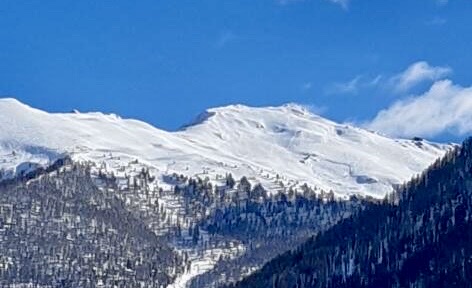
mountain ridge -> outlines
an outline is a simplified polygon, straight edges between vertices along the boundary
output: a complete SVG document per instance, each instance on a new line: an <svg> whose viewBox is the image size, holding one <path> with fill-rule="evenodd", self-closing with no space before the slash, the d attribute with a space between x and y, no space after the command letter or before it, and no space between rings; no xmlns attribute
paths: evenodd
<svg viewBox="0 0 472 288"><path fill-rule="evenodd" d="M380 198L391 190L391 184L399 184L425 168L438 157L443 155L450 145L400 139L392 139L351 125L339 124L312 113L301 105L291 103L273 107L252 107L239 104L208 109L183 129L173 132L166 131L139 120L122 118L115 114L105 114L100 112L78 113L50 113L31 107L12 98L0 99L0 152L6 159L0 166L5 176L23 173L16 168L25 163L46 164L52 162L60 155L68 152L75 160L105 162L112 166L126 166L127 162L138 159L151 168L151 172L159 176L172 173L184 174L190 176L205 175L216 181L222 174L231 173L237 177L247 176L253 181L275 189L280 185L295 187L304 183L325 190L332 190L339 195L363 194Z"/></svg>

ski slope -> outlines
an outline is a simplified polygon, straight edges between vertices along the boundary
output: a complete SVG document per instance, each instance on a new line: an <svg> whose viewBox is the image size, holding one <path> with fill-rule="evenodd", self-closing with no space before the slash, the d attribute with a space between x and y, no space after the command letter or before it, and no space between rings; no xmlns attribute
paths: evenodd
<svg viewBox="0 0 472 288"><path fill-rule="evenodd" d="M203 113L190 124L175 132L164 131L141 121L121 118L115 114L91 113L48 113L28 106L14 99L0 99L0 168L2 177L9 177L47 164L64 155L70 155L74 160L102 163L120 172L136 159L162 181L162 176L175 172L183 175L206 177L216 181L231 172L236 179L246 175L251 182L260 182L272 192L280 188L280 181L285 187L306 184L327 191L331 190L340 196L356 194L380 198L392 189L392 184L400 184L423 170L452 146L421 141L389 138L357 127L333 122L311 113L302 106L291 104L275 107L256 108L239 105L210 109Z"/></svg>

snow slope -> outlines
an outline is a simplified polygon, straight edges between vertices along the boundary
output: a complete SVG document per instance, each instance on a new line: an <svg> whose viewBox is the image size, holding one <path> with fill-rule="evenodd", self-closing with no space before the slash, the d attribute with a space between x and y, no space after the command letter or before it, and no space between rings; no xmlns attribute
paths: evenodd
<svg viewBox="0 0 472 288"><path fill-rule="evenodd" d="M419 141L393 139L349 125L338 124L313 114L301 106L290 104L278 107L257 108L238 105L210 109L198 117L195 121L176 132L163 131L138 120L123 119L114 114L90 113L49 113L32 108L13 99L0 99L0 166L4 178L33 168L37 165L44 165L65 154L77 160L88 160L104 163L113 167L126 167L130 161L137 159L158 176L176 172L180 174L206 176L213 180L229 172L236 177L246 176L253 182L260 182L272 191L278 189L280 180L286 185L296 186L305 183L328 191L332 190L339 195L361 194L381 197L392 189L390 185L400 183L423 170L451 146Z"/></svg>

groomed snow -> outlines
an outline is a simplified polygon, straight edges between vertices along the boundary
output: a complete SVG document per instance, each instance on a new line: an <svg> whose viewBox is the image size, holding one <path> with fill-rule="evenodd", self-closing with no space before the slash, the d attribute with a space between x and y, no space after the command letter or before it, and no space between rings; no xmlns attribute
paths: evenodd
<svg viewBox="0 0 472 288"><path fill-rule="evenodd" d="M382 197L392 189L390 185L401 183L423 170L437 158L443 155L450 146L421 141L393 139L349 125L338 124L313 114L301 106L292 104L276 107L257 108L238 105L210 109L201 115L191 124L176 132L163 131L141 121L121 118L113 114L91 113L49 113L32 108L13 99L0 99L0 164L4 177L32 168L37 164L44 165L65 154L69 154L75 159L110 163L115 166L127 166L130 161L137 159L159 176L175 172L190 176L197 175L214 179L229 172L236 178L246 176L253 182L260 182L269 189L278 190L277 178L286 185L300 185L304 183L343 195L358 194Z"/></svg>

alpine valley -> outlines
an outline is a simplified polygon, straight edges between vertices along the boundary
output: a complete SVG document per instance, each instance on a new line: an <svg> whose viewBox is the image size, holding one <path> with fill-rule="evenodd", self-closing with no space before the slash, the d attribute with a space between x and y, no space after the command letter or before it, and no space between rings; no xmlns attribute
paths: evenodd
<svg viewBox="0 0 472 288"><path fill-rule="evenodd" d="M420 254L414 252L449 239L457 227L447 221L469 225L467 216L457 218L456 210L469 204L461 189L470 186L470 143L463 147L453 144L439 144L420 139L395 139L348 124L338 124L314 114L301 105L289 104L278 107L251 107L236 105L209 109L177 131L169 132L140 121L98 112L49 113L28 106L14 99L0 99L0 264L0 286L11 287L218 287L226 285L246 287L354 287L354 283L360 287L427 287L434 279L414 275L400 283L395 277ZM407 248L403 253L389 253L387 243ZM466 261L469 246L454 254L458 261ZM365 233L373 240L358 239L363 232L363 224L375 218ZM433 228L436 219L446 221L445 227ZM445 271L457 262L450 260L447 265L436 265ZM375 286L376 281L386 275L382 286ZM443 170L449 178L433 174ZM421 231L419 221L430 224ZM415 205L412 215L404 212ZM433 164L431 172L422 172Z"/></svg>

